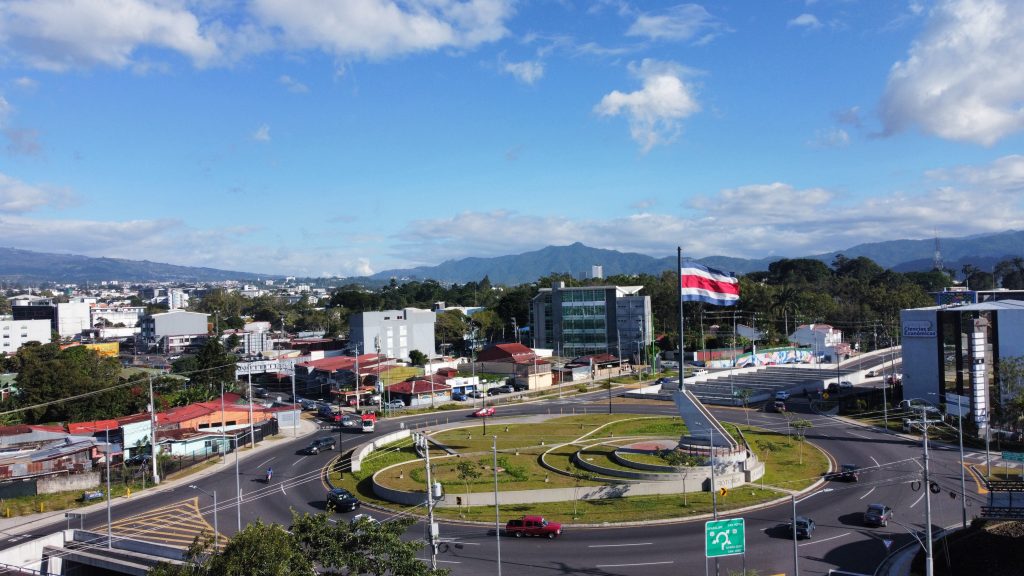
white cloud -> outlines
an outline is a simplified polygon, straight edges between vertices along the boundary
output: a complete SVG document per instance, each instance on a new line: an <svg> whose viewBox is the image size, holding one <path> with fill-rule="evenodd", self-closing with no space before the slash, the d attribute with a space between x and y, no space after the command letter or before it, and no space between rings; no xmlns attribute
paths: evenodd
<svg viewBox="0 0 1024 576"><path fill-rule="evenodd" d="M521 62L508 62L503 64L503 71L511 75L521 82L531 85L543 77L544 71L544 66L542 62L538 61L525 61Z"/></svg>
<svg viewBox="0 0 1024 576"><path fill-rule="evenodd" d="M309 90L308 86L287 75L282 75L278 78L278 82L287 88L290 92L297 93L307 93Z"/></svg>
<svg viewBox="0 0 1024 576"><path fill-rule="evenodd" d="M640 14L627 31L627 36L641 36L656 40L684 41L694 39L701 43L707 43L725 29L722 23L714 17L702 6L695 4L684 4L672 7L659 14L649 13Z"/></svg>
<svg viewBox="0 0 1024 576"><path fill-rule="evenodd" d="M267 142L271 141L270 130L269 126L267 124L263 124L251 135L252 139L258 142Z"/></svg>
<svg viewBox="0 0 1024 576"><path fill-rule="evenodd" d="M631 135L642 147L645 153L657 145L673 142L681 129L681 121L699 111L700 107L693 94L693 88L685 83L682 77L687 71L677 64L644 59L639 66L631 63L629 71L642 80L643 86L640 90L628 93L614 91L604 96L593 110L603 116L617 116L624 113L629 121Z"/></svg>
<svg viewBox="0 0 1024 576"><path fill-rule="evenodd" d="M817 148L836 148L843 147L849 144L850 139L849 135L844 129L838 128L833 128L826 130L820 130L816 132L814 136L807 144L812 147Z"/></svg>
<svg viewBox="0 0 1024 576"><path fill-rule="evenodd" d="M23 77L25 76L16 78L13 82L15 86L24 90L32 90L36 88L38 84L37 81L29 77Z"/></svg>
<svg viewBox="0 0 1024 576"><path fill-rule="evenodd" d="M68 189L42 186L33 186L2 173L0 173L0 214L19 214L29 212L47 206L61 207L72 199L72 194Z"/></svg>
<svg viewBox="0 0 1024 576"><path fill-rule="evenodd" d="M8 116L12 110L12 108L8 101L0 94L0 126L3 126Z"/></svg>
<svg viewBox="0 0 1024 576"><path fill-rule="evenodd" d="M926 133L946 139L973 142L988 146L1009 135L1024 130L1024 75L1018 73L1020 62L1024 61L1024 3L1014 0L943 0L930 11L924 33L910 47L907 59L896 63L891 69L881 107L885 134L893 134L914 126Z"/></svg>
<svg viewBox="0 0 1024 576"><path fill-rule="evenodd" d="M654 212L640 206L638 213L605 220L527 214L513 211L465 212L448 218L415 221L395 236L394 256L416 264L436 264L444 259L512 254L544 247L581 242L589 246L637 252L658 256L670 255L681 242L687 253L697 256L726 255L751 258L770 256L802 256L851 247L870 239L874 241L933 237L937 228L946 237L1024 229L1024 156L1006 156L987 165L959 167L927 173L936 186L913 193L886 191L881 196L858 199L845 191L835 191L817 187L801 188L782 182L737 186L692 200L679 215L662 208ZM986 206L984 217L966 219L963 215L975 213L980 201Z"/></svg>
<svg viewBox="0 0 1024 576"><path fill-rule="evenodd" d="M500 39L507 34L504 23L512 14L511 2L507 0L406 0L402 2L391 0L350 0L327 3L317 0L255 0L250 8L263 25L278 31L285 45L299 49L318 49L337 55L383 58L394 55L445 48L470 48Z"/></svg>
<svg viewBox="0 0 1024 576"><path fill-rule="evenodd" d="M821 24L817 17L809 13L803 13L787 22L787 27L800 27L814 29L821 27Z"/></svg>
<svg viewBox="0 0 1024 576"><path fill-rule="evenodd" d="M181 53L200 66L208 64L219 56L220 51L216 43L203 34L197 17L176 2L149 0L9 0L0 5L0 36L8 49L31 66L42 69L60 71L72 68L101 65L122 68L135 64L135 52L142 47L157 47Z"/></svg>

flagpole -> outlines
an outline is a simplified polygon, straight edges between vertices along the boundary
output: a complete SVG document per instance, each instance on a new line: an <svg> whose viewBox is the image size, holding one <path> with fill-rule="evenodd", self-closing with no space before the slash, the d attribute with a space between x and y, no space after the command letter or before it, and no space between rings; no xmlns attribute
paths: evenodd
<svg viewBox="0 0 1024 576"><path fill-rule="evenodd" d="M681 277L682 263L682 256L681 245L677 249L677 287L678 291L677 296L677 300L679 307L679 360L678 364L680 389L684 389L684 376L685 356L684 333L684 320L682 294L682 281Z"/></svg>

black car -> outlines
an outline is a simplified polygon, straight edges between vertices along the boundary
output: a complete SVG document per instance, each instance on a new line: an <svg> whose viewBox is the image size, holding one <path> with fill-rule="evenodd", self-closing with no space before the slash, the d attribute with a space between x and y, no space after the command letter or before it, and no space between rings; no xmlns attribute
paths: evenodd
<svg viewBox="0 0 1024 576"><path fill-rule="evenodd" d="M130 457L123 462L126 464L132 466L136 466L147 465L151 462L152 458L151 454L145 453L141 453Z"/></svg>
<svg viewBox="0 0 1024 576"><path fill-rule="evenodd" d="M859 467L854 464L842 464L840 471L828 474L826 478L828 480L840 480L850 482L859 482Z"/></svg>
<svg viewBox="0 0 1024 576"><path fill-rule="evenodd" d="M347 490L342 488L334 488L327 493L327 503L329 508L341 512L347 512L355 510L359 508L361 504L359 500Z"/></svg>
<svg viewBox="0 0 1024 576"><path fill-rule="evenodd" d="M332 437L324 437L313 440L306 448L302 449L305 453L314 455L324 450L334 450L336 447L336 440Z"/></svg>
<svg viewBox="0 0 1024 576"><path fill-rule="evenodd" d="M492 396L509 393L513 392L513 388L507 385L502 385L504 386L499 386L488 389L487 394L488 396Z"/></svg>
<svg viewBox="0 0 1024 576"><path fill-rule="evenodd" d="M815 527L815 522L811 519L806 517L798 516L796 519L796 523L795 532L797 539L804 538L811 539ZM791 521L787 527L792 535L793 531L793 523Z"/></svg>

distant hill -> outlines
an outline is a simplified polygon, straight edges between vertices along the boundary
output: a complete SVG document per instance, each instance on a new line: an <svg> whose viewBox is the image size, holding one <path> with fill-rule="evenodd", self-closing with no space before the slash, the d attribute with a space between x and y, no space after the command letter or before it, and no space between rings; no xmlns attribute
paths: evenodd
<svg viewBox="0 0 1024 576"><path fill-rule="evenodd" d="M275 277L252 273L220 270L211 268L182 266L145 261L108 258L97 258L75 255L46 253L10 248L0 248L0 280L7 282L35 283L40 282L59 282L80 283L116 280L131 282L159 281L200 282L204 281L235 280L243 281Z"/></svg>
<svg viewBox="0 0 1024 576"><path fill-rule="evenodd" d="M521 254L487 258L477 257L446 261L436 266L386 270L368 277L375 282L390 279L432 279L443 282L462 283L481 280L485 275L494 283L514 285L530 282L553 273L566 273L578 278L589 278L592 265L602 265L604 276L646 273L656 275L676 267L676 255L657 258L642 254L592 248L578 242L567 246L552 246ZM939 239L945 267L959 272L966 263L985 270L991 270L995 263L1013 257L1024 257L1024 231L1008 231L994 234ZM805 256L831 264L840 253L848 258L867 257L883 267L900 272L931 270L934 262L935 239L921 240L898 240L860 244L844 250ZM767 270L769 265L782 257L747 259L722 256L710 256L694 259L710 267L741 274Z"/></svg>
<svg viewBox="0 0 1024 576"><path fill-rule="evenodd" d="M461 283L480 280L486 276L496 284L516 285L530 282L553 273L565 273L577 278L589 278L594 265L602 265L604 276L645 273L655 275L676 267L676 254L660 257L588 247L579 242L566 246L551 246L525 253L488 258L473 257L446 261L436 266L386 270L368 277L345 279L350 282L379 285L393 278L401 280L414 279ZM0 247L0 280L8 282L96 282L104 280L197 282L227 280L251 281L260 278L279 278L279 276L131 260L44 253ZM990 272L997 262L1015 257L1024 257L1024 231L1008 231L992 234L940 239L945 268L959 272L966 263ZM933 239L921 240L899 240L859 244L844 250L807 256L830 264L839 253L850 258L865 256L882 266L899 272L926 271L932 268L935 245ZM781 257L746 259L722 256L707 256L695 260L712 267L740 274L767 270L769 265Z"/></svg>

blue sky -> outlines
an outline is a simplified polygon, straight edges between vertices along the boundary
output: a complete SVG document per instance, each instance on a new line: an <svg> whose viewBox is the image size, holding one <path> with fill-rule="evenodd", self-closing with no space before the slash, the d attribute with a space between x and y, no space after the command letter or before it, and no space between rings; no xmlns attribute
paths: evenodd
<svg viewBox="0 0 1024 576"><path fill-rule="evenodd" d="M1024 3L1016 0L784 0L705 3L542 0L4 0L0 10L0 245L44 251L139 259L277 274L350 276L471 256L495 256L572 243L666 257L680 244L689 256L799 256L889 239L957 236L1024 228L1024 72Z"/></svg>

